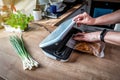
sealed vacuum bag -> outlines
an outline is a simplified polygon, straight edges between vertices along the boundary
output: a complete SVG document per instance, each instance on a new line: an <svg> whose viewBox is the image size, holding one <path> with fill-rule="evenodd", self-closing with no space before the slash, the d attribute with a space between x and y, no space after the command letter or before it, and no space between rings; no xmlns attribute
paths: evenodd
<svg viewBox="0 0 120 80"><path fill-rule="evenodd" d="M92 54L98 57L104 57L104 53L105 43L101 42L87 42L79 41L81 42L77 42L74 48L74 50L77 50L78 51L87 53Z"/></svg>

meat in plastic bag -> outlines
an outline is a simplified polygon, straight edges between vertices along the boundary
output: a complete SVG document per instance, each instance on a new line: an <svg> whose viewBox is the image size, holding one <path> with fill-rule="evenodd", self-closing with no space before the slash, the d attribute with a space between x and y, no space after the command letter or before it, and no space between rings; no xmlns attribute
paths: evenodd
<svg viewBox="0 0 120 80"><path fill-rule="evenodd" d="M74 48L75 50L87 53L92 54L96 56L101 58L104 57L104 53L105 43L101 42L81 42L81 41L77 43Z"/></svg>

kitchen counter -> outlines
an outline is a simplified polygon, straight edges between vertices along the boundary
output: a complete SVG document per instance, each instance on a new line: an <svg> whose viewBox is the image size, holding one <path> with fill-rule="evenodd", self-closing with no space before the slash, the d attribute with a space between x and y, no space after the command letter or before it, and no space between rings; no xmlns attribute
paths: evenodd
<svg viewBox="0 0 120 80"><path fill-rule="evenodd" d="M44 55L40 48L39 49L39 44L46 36L50 34L49 30L50 31L53 31L56 27L53 25L50 26L51 23L55 24L58 22L54 23L52 23L57 20L55 20L52 22L47 20L45 21L49 23L40 24L43 23L39 21L31 24L29 30L25 32L23 32L23 38L25 42L25 45L29 52L35 60L39 62L39 68L30 71L26 70L23 70L22 63L21 59L19 57L16 53L14 49L12 47L9 41L9 36L15 34L13 33L9 33L4 31L4 29L0 30L0 77L1 77L0 79L11 80L120 80L120 56L119 51L120 53L120 47L118 46L113 45L109 44L106 44L105 51L105 57L103 58L98 58L95 56L87 54L80 53L73 51L69 61L64 63L51 59ZM60 22L62 20L61 18Z"/></svg>
<svg viewBox="0 0 120 80"><path fill-rule="evenodd" d="M119 51L120 53L120 47L113 45L107 44L105 50L105 57L103 58L98 58L92 55L80 53L74 51L72 54L70 59L69 62L63 63L49 58L45 56L41 50L38 46L39 44L49 33L44 27L40 27L36 26L37 27L33 27L28 31L23 33L23 38L25 42L27 48L30 53L35 60L39 62L40 66L35 70L30 71L26 70L25 71L23 70L22 63L20 59L13 48L12 47L9 41L9 36L14 34L12 33L8 33L3 30L0 30L0 77L1 77L8 80L119 80L120 78L120 57Z"/></svg>
<svg viewBox="0 0 120 80"><path fill-rule="evenodd" d="M80 7L82 7L83 4L85 4L85 2L82 4L78 4L74 6L66 12L62 14L62 15L55 19L52 19L48 18L41 20L33 22L39 24L46 26L57 26L61 23L68 17L73 14L73 12L77 11Z"/></svg>

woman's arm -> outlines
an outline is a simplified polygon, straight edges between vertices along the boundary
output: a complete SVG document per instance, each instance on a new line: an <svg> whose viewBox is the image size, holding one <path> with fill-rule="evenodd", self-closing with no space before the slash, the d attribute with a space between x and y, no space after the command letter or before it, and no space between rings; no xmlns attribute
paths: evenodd
<svg viewBox="0 0 120 80"><path fill-rule="evenodd" d="M94 24L92 25L106 25L111 24L120 23L120 10L118 10L112 13L108 14L95 18Z"/></svg>
<svg viewBox="0 0 120 80"><path fill-rule="evenodd" d="M120 23L120 10L118 10L112 13L101 16L96 18L92 18L90 15L85 12L82 14L80 14L74 17L74 21L78 24L82 24L91 25L104 25L113 24Z"/></svg>
<svg viewBox="0 0 120 80"><path fill-rule="evenodd" d="M120 46L120 32L114 32L111 31L107 32L107 33L104 38L104 40L105 42L113 44L118 45Z"/></svg>
<svg viewBox="0 0 120 80"><path fill-rule="evenodd" d="M97 31L97 32L83 33L77 33L73 38L74 40L83 41L92 42L96 42L101 41L100 38L101 31ZM118 45L120 46L120 32L108 31L105 36L104 39L105 42L108 43Z"/></svg>

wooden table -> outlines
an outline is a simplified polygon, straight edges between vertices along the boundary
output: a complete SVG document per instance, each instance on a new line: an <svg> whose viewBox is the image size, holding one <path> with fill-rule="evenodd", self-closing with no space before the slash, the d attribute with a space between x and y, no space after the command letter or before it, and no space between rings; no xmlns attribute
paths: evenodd
<svg viewBox="0 0 120 80"><path fill-rule="evenodd" d="M21 59L18 56L15 51L12 47L9 41L9 36L15 34L13 33L9 33L4 31L4 29L0 30L0 78L1 76L0 80L4 79L9 80L120 80L120 47L113 45L107 44L105 50L105 57L103 58L98 58L92 55L75 52L73 52L70 58L69 62L63 63L49 58L45 56L39 47L39 43L49 34L51 34L42 26L44 25L31 24L29 31L23 32L23 38L25 42L25 45L28 50L34 59L39 62L40 66L36 69L31 71L25 70L23 70ZM55 26L47 26L47 28L51 31L55 30Z"/></svg>
<svg viewBox="0 0 120 80"><path fill-rule="evenodd" d="M44 27L36 26L32 26L31 29L26 32L23 33L23 37L25 42L25 44L28 50L34 59L39 62L40 66L40 67L35 70L31 71L25 70L24 72L22 65L22 63L20 59L12 47L9 41L9 36L12 35L13 35L13 33L9 33L4 31L5 30L0 30L0 76L5 79L10 80L119 80L120 78L120 53L120 47L108 44L106 45L105 52L105 57L103 58L98 58L92 55L74 52L72 54L69 62L63 63L49 58L44 55L39 47L39 43L49 34L48 30L47 32Z"/></svg>

